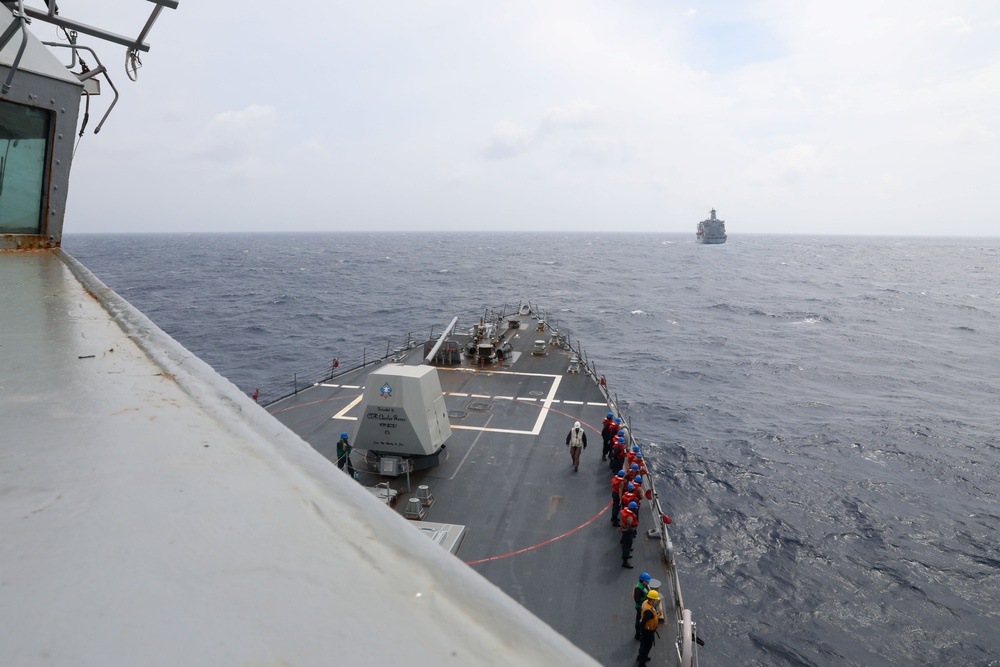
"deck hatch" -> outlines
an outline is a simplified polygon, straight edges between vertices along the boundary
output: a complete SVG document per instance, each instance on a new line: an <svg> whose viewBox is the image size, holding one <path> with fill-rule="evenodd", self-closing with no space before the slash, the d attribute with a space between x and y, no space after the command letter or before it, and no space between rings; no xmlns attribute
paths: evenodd
<svg viewBox="0 0 1000 667"><path fill-rule="evenodd" d="M474 402L470 402L467 406L467 410L473 412L491 412L493 404L489 402L476 401Z"/></svg>

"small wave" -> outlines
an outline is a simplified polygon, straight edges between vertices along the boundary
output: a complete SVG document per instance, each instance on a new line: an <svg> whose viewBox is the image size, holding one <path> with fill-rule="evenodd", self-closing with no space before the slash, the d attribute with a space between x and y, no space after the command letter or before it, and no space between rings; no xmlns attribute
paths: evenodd
<svg viewBox="0 0 1000 667"><path fill-rule="evenodd" d="M958 327L953 327L954 330L961 331L965 331L974 333L975 329L971 327L965 326L956 326Z"/></svg>
<svg viewBox="0 0 1000 667"><path fill-rule="evenodd" d="M640 309L638 309L630 311L630 314L634 316L649 316L649 313Z"/></svg>
<svg viewBox="0 0 1000 667"><path fill-rule="evenodd" d="M832 319L819 313L811 312L792 311L776 316L791 320L796 324L830 323Z"/></svg>
<svg viewBox="0 0 1000 667"><path fill-rule="evenodd" d="M711 308L725 311L730 312L739 312L741 310L729 304L723 303L717 303L719 304L714 304Z"/></svg>

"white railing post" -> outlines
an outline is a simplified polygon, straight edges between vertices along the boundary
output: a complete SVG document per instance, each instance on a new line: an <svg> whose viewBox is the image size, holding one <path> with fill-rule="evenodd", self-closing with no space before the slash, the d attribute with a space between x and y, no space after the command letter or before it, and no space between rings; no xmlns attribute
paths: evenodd
<svg viewBox="0 0 1000 667"><path fill-rule="evenodd" d="M693 653L692 645L693 641L692 615L690 610L685 609L682 613L682 643L681 641L682 649L681 654L683 667L692 667Z"/></svg>

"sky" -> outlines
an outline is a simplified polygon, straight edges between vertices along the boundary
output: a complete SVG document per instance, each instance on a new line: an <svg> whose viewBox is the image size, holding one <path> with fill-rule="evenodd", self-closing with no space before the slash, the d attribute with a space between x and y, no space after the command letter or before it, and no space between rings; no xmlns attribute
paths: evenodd
<svg viewBox="0 0 1000 667"><path fill-rule="evenodd" d="M123 47L83 39L99 52L122 96L100 134L83 136L74 159L66 232L327 231L535 231L691 233L714 207L731 236L749 233L999 236L1000 224L1000 4L994 0L734 1L577 0L293 2L183 0L156 21L136 84L125 78ZM137 34L151 5L135 0L62 0L61 15L126 34ZM105 111L110 95L92 102L92 119ZM52 40L56 29L36 21L35 33Z"/></svg>

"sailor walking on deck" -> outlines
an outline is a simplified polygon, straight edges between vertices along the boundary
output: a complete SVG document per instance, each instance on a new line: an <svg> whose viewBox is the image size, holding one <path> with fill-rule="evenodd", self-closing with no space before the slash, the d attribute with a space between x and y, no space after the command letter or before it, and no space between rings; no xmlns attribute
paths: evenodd
<svg viewBox="0 0 1000 667"><path fill-rule="evenodd" d="M577 421L567 435L566 440L566 444L570 449L572 463L574 467L574 471L578 471L581 451L587 447L587 440L585 431L581 428L581 423Z"/></svg>
<svg viewBox="0 0 1000 667"><path fill-rule="evenodd" d="M352 450L352 446L348 443L348 433L342 432L336 446L337 462L338 467L343 470L346 464L348 474L353 478L356 474L350 458L350 454Z"/></svg>
<svg viewBox="0 0 1000 667"><path fill-rule="evenodd" d="M656 631L659 624L665 620L664 616L659 606L660 596L658 590L650 590L647 594L647 600L641 604L640 622L641 626L640 639L640 647L637 661L640 667L649 662L649 654L652 647L655 643Z"/></svg>

